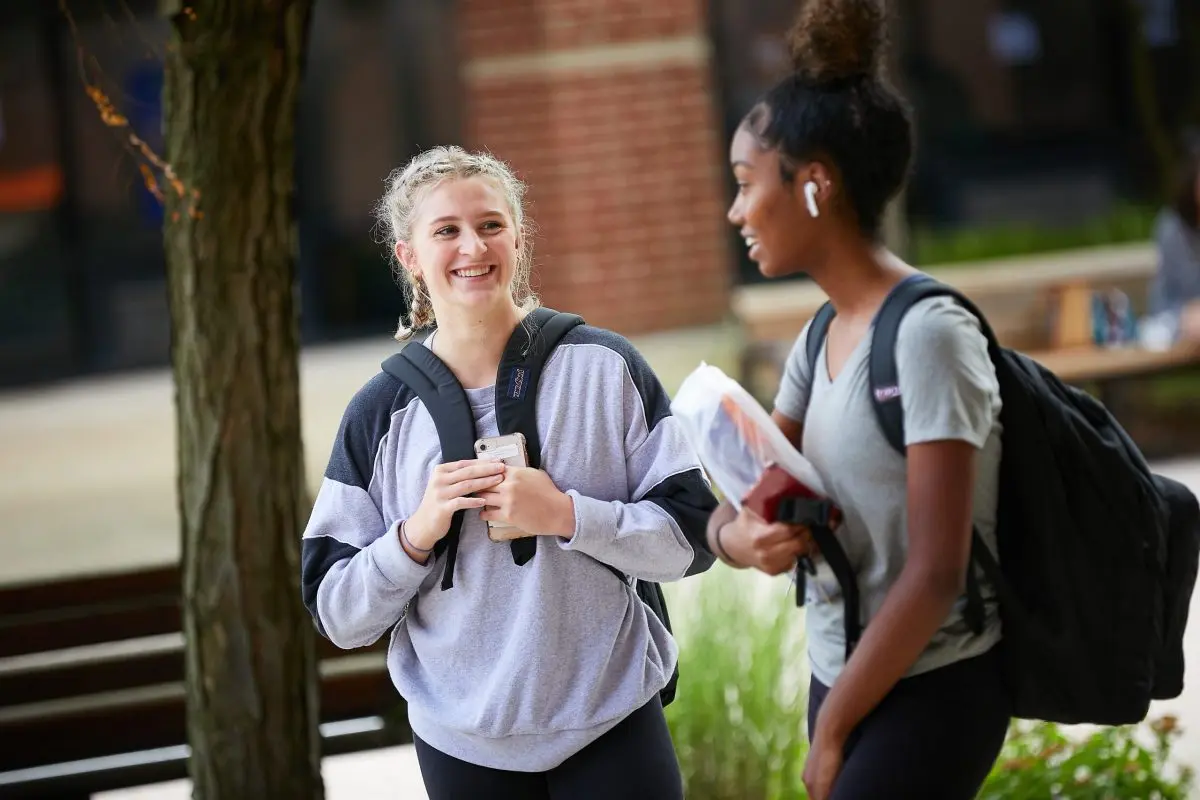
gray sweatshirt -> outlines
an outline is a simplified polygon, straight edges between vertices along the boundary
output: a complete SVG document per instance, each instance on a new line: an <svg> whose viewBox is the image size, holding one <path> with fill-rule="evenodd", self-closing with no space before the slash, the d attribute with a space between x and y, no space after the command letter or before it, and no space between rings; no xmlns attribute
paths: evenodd
<svg viewBox="0 0 1200 800"><path fill-rule="evenodd" d="M430 413L410 389L382 371L357 392L346 409L302 543L303 595L321 633L343 649L366 646L389 634L388 666L393 682L407 702L412 730L431 746L460 760L506 770L543 771L558 765L656 696L674 671L678 648L662 624L605 563L637 579L667 583L705 570L714 562L703 537L707 519L717 502L669 406L669 398L642 356L622 336L582 325L567 335L545 365L536 401L543 469L575 502L574 538L537 537L537 555L524 566L515 566L509 544L492 543L477 510L467 512L462 526L453 587L442 590L440 558L418 565L401 548L396 528L419 507L431 470L442 460L439 442ZM494 388L467 390L479 436L497 434Z"/></svg>

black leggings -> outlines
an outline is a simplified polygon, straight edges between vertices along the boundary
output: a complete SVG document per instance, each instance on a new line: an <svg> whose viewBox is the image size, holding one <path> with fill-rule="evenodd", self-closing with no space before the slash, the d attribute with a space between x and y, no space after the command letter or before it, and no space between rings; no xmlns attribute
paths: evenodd
<svg viewBox="0 0 1200 800"><path fill-rule="evenodd" d="M866 800L870 798L948 800L969 800L976 796L1000 752L1010 721L1010 704L1002 683L998 647L985 654L900 681L855 730L846 744L844 765L832 792L831 800ZM808 718L810 735L815 729L816 715L829 690L814 678L811 683Z"/></svg>
<svg viewBox="0 0 1200 800"><path fill-rule="evenodd" d="M597 740L553 769L540 773L511 772L474 765L444 754L414 736L414 743L423 778L430 800L608 800L683 800L680 770L660 702L657 695L651 702L634 712Z"/></svg>

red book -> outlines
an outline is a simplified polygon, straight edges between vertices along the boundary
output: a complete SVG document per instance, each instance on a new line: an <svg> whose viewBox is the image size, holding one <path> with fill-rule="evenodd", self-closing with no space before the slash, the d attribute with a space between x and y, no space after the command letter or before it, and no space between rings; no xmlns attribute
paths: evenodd
<svg viewBox="0 0 1200 800"><path fill-rule="evenodd" d="M757 482L742 499L742 504L767 522L775 521L780 503L784 498L795 497L820 499L818 495L777 464L771 463L764 471ZM837 519L840 514L835 507L832 511L832 518Z"/></svg>

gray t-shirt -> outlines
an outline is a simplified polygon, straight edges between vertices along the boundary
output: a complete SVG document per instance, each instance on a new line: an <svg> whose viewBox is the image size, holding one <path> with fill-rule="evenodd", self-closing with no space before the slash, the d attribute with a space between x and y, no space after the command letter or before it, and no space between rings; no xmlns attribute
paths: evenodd
<svg viewBox="0 0 1200 800"><path fill-rule="evenodd" d="M803 423L802 451L820 475L832 500L843 509L844 521L837 534L857 575L864 625L876 615L905 564L908 549L906 461L889 446L875 418L869 396L868 363L871 331L857 346L834 381L830 381L824 344L819 354L815 379L810 375L805 355L808 329L806 325L789 356L775 406L782 414ZM899 329L896 351L900 396L904 412L906 443L913 444L947 439L968 441L981 450L977 461L973 519L983 539L995 553L995 525L1001 445L999 416L1001 405L998 382L977 319L951 299L940 297L921 301L908 311ZM813 674L828 687L844 667L844 606L836 579L822 560L817 576L807 581L807 629ZM981 575L980 586L988 608L983 633L976 636L962 617L966 598L961 599L909 672L911 676L986 652L1000 637L1000 624L992 588Z"/></svg>

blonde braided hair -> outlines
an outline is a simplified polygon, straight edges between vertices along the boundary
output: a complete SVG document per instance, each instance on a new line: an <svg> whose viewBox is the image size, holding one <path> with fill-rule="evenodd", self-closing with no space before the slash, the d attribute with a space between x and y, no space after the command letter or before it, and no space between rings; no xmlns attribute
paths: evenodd
<svg viewBox="0 0 1200 800"><path fill-rule="evenodd" d="M420 202L431 190L445 181L479 177L490 181L505 198L521 243L512 283L513 301L527 313L541 304L531 288L532 250L531 225L525 214L526 186L504 162L487 153L471 153L458 146L439 146L418 154L405 167L392 170L387 179L387 191L374 210L378 226L384 233L384 241L391 246L394 273L404 293L409 309L407 323L401 318L395 337L399 341L407 341L416 331L436 325L436 319L427 287L422 279L413 275L395 256L397 242L411 242L412 226Z"/></svg>

